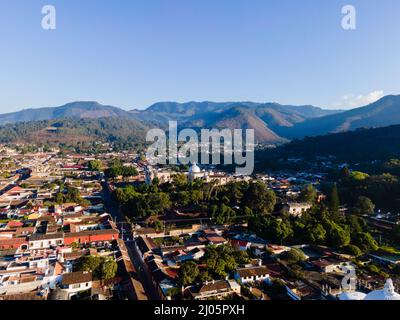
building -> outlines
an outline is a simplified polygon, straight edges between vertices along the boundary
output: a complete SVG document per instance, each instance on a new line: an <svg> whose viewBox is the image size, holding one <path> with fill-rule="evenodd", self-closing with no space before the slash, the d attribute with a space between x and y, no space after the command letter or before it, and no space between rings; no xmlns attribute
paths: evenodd
<svg viewBox="0 0 400 320"><path fill-rule="evenodd" d="M104 242L108 242L119 239L119 230L113 229L93 230L89 230L73 233L66 233L64 237L64 245L70 245L73 243L83 243Z"/></svg>
<svg viewBox="0 0 400 320"><path fill-rule="evenodd" d="M205 177L205 172L202 172L200 168L197 165L195 161L192 166L190 168L188 174L188 178L190 182L192 182L197 179L201 179Z"/></svg>
<svg viewBox="0 0 400 320"><path fill-rule="evenodd" d="M68 296L68 300L69 299L81 292L91 290L93 282L92 281L92 273L87 271L80 271L78 272L66 273L62 275L61 287L62 291L66 292Z"/></svg>
<svg viewBox="0 0 400 320"><path fill-rule="evenodd" d="M339 300L358 300L381 301L395 301L400 300L400 295L395 290L392 279L388 279L383 289L379 290L374 290L367 294L361 292L355 291L344 292L339 294L338 297Z"/></svg>
<svg viewBox="0 0 400 320"><path fill-rule="evenodd" d="M263 266L252 266L250 267L240 268L236 270L235 275L235 279L242 283L243 284L257 282L261 282L267 280L267 282L270 278L269 273L270 273L267 267Z"/></svg>
<svg viewBox="0 0 400 320"><path fill-rule="evenodd" d="M212 298L213 299L219 299L235 294L240 295L240 291L241 289L240 285L236 282L231 280L221 280L217 281L207 282L203 284L193 286L188 289L189 294L196 300L203 300Z"/></svg>
<svg viewBox="0 0 400 320"><path fill-rule="evenodd" d="M344 272L344 268L355 268L353 264L350 262L337 259L333 258L324 258L316 260L310 262L314 267L318 268L321 272L328 273L334 273L343 274Z"/></svg>
<svg viewBox="0 0 400 320"><path fill-rule="evenodd" d="M296 217L300 217L306 212L311 209L312 205L308 203L301 203L289 202L291 203L286 203L283 207L284 210L288 210L286 211L292 216Z"/></svg>
<svg viewBox="0 0 400 320"><path fill-rule="evenodd" d="M59 246L63 244L64 242L64 233L62 232L57 232L59 233L51 234L34 234L29 237L29 248L30 250L47 248Z"/></svg>
<svg viewBox="0 0 400 320"><path fill-rule="evenodd" d="M0 250L16 249L20 249L25 250L28 248L28 242L25 237L18 237L16 238L0 238Z"/></svg>

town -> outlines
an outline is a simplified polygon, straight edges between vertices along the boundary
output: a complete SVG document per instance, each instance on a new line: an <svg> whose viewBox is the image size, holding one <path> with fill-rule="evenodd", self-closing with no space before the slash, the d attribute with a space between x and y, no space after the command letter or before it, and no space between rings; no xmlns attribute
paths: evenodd
<svg viewBox="0 0 400 320"><path fill-rule="evenodd" d="M333 300L399 300L400 254L392 238L399 232L400 215L379 209L367 197L359 197L351 208L340 201L337 183L328 185L329 175L325 169L336 165L326 160L319 170L258 172L247 176L234 174L215 166L187 165L151 165L141 151L115 151L105 145L102 151L97 153L65 151L55 147L48 148L2 145L0 151L0 300ZM367 175L344 166L334 167L340 175L340 188L363 179Z"/></svg>

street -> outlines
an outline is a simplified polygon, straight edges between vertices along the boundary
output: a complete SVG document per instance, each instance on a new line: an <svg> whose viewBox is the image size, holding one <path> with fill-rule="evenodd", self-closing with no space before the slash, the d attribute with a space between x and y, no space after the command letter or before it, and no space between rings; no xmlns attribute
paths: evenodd
<svg viewBox="0 0 400 320"><path fill-rule="evenodd" d="M129 256L135 268L139 278L143 286L147 296L152 300L160 300L159 294L152 281L151 276L146 265L142 261L135 247L135 242L131 239L133 238L131 230L129 224L124 222L123 216L119 209L118 205L114 202L105 182L103 182L102 185L103 189L102 194L105 206L107 211L112 217L121 233L121 237L124 241L127 248Z"/></svg>

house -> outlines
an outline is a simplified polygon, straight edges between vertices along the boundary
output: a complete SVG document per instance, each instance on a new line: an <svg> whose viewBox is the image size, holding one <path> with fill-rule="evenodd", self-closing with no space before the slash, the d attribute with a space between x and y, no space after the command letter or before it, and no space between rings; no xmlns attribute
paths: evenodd
<svg viewBox="0 0 400 320"><path fill-rule="evenodd" d="M22 264L14 264L14 263L4 270L0 270L0 294L10 294L31 292L40 287L45 288L54 287L58 277L56 270L53 265L45 266L49 264L46 263L43 258L39 263L40 267L36 267L35 261L28 261L26 265Z"/></svg>
<svg viewBox="0 0 400 320"><path fill-rule="evenodd" d="M227 239L226 239L213 230L203 230L202 235L208 242L209 244L214 245L222 245L227 243L228 242Z"/></svg>
<svg viewBox="0 0 400 320"><path fill-rule="evenodd" d="M251 245L251 243L245 240L233 239L230 242L231 245L236 249L241 251L245 251L249 249Z"/></svg>
<svg viewBox="0 0 400 320"><path fill-rule="evenodd" d="M285 211L286 209L289 214L290 215L296 217L301 217L303 213L304 213L311 209L312 205L308 203L301 203L289 202L284 205L283 208Z"/></svg>
<svg viewBox="0 0 400 320"><path fill-rule="evenodd" d="M240 295L240 291L241 289L240 285L236 282L232 280L220 280L218 281L206 282L206 283L193 286L188 289L188 293L196 300L203 300L211 298L214 299L218 299L226 297L235 294Z"/></svg>
<svg viewBox="0 0 400 320"><path fill-rule="evenodd" d="M262 261L258 259L258 265L254 265L246 266L243 268L239 268L235 271L235 275L234 276L236 280L243 284L261 281L269 280L270 271L269 271L267 267L262 265Z"/></svg>
<svg viewBox="0 0 400 320"><path fill-rule="evenodd" d="M16 249L20 249L25 250L28 248L28 242L25 237L11 238L1 238L0 236L0 250Z"/></svg>
<svg viewBox="0 0 400 320"><path fill-rule="evenodd" d="M236 270L234 278L243 284L255 282L261 282L267 280L269 280L270 276L270 272L267 267L263 266L250 266L252 267L239 268Z"/></svg>
<svg viewBox="0 0 400 320"><path fill-rule="evenodd" d="M172 263L173 265L177 263L182 263L186 261L193 260L198 260L202 257L204 256L205 252L202 248L195 248L191 250L187 250L183 251L184 250L178 250L172 253L171 257L174 263Z"/></svg>
<svg viewBox="0 0 400 320"><path fill-rule="evenodd" d="M343 267L350 266L352 266L351 262L350 262L328 257L330 258L324 258L312 261L311 262L312 265L321 271L325 273L337 273L342 274L343 272Z"/></svg>
<svg viewBox="0 0 400 320"><path fill-rule="evenodd" d="M56 232L58 233L50 234L34 234L29 237L29 248L30 250L37 249L49 248L53 246L59 246L63 244L64 244L64 233L62 232Z"/></svg>
<svg viewBox="0 0 400 320"><path fill-rule="evenodd" d="M80 271L78 272L66 273L62 275L61 288L64 292L65 290L68 295L68 299L78 294L78 293L92 289L93 280L92 277L92 272L84 271Z"/></svg>
<svg viewBox="0 0 400 320"><path fill-rule="evenodd" d="M9 221L7 224L7 228L10 229L23 227L24 225L24 223L20 221Z"/></svg>
<svg viewBox="0 0 400 320"><path fill-rule="evenodd" d="M320 300L321 296L321 291L307 284L302 281L297 281L293 283L288 282L285 285L287 292L287 296L291 299L296 301L301 300Z"/></svg>
<svg viewBox="0 0 400 320"><path fill-rule="evenodd" d="M69 245L73 243L85 243L104 242L108 242L119 239L119 231L115 229L111 228L112 229L93 230L89 230L73 233L66 233L64 237L64 244Z"/></svg>

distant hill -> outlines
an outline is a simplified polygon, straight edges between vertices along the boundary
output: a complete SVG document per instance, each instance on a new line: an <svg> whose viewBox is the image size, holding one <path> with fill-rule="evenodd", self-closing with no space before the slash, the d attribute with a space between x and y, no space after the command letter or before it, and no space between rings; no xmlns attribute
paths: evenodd
<svg viewBox="0 0 400 320"><path fill-rule="evenodd" d="M275 158L298 158L313 159L320 157L334 156L337 160L345 162L361 162L379 160L383 161L395 158L400 158L400 125L369 129L360 129L353 131L345 132L314 137L308 137L301 140L296 140L275 149L271 152L269 151L264 152Z"/></svg>
<svg viewBox="0 0 400 320"><path fill-rule="evenodd" d="M120 145L131 145L143 143L148 128L137 120L112 117L110 118L88 119L71 118L23 122L5 125L0 127L0 143L23 143L46 144L52 145L55 144L63 144L73 146L97 142L116 143Z"/></svg>
<svg viewBox="0 0 400 320"><path fill-rule="evenodd" d="M214 114L220 113L236 107L241 107L251 110L256 113L257 116L262 115L269 111L272 113L284 118L293 116L291 124L311 118L323 116L339 112L339 110L326 110L312 106L302 106L282 105L275 103L236 102L225 102L219 103L206 101L204 102L190 102L186 103L166 102L157 103L144 110L136 110L130 111L140 119L149 120L154 120L156 117L165 121L172 120L191 120L192 117L210 117Z"/></svg>
<svg viewBox="0 0 400 320"><path fill-rule="evenodd" d="M132 114L119 108L100 104L96 102L91 102L81 101L66 104L62 106L51 108L47 108L27 109L17 112L0 115L0 125L23 122L69 118L92 119L115 117L128 119L133 118Z"/></svg>
<svg viewBox="0 0 400 320"><path fill-rule="evenodd" d="M96 102L80 101L53 108L28 109L12 113L0 115L0 125L37 121L49 121L59 119L108 119L112 118L134 121L134 127L166 127L169 120L177 120L179 128L190 128L247 129L254 128L257 142L269 144L281 144L293 139L349 131L361 128L372 128L400 124L400 95L389 95L367 106L346 111L334 110L326 110L308 105L301 106L283 105L276 103L232 102L190 102L186 103L168 102L157 103L144 110L137 110L127 111L117 107L100 104Z"/></svg>
<svg viewBox="0 0 400 320"><path fill-rule="evenodd" d="M375 102L364 107L358 108L343 112L325 116L317 119L308 119L291 127L282 128L276 132L289 139L320 135L330 133L343 132L360 128L366 128L381 127L400 124L400 95L389 95L391 96L386 96Z"/></svg>
<svg viewBox="0 0 400 320"><path fill-rule="evenodd" d="M192 127L192 128L243 129L255 128L255 135L257 142L276 144L287 142L288 140L282 137L277 133L281 127L291 127L310 118L320 117L341 111L329 110L324 110L320 108L312 106L300 106L282 105L275 103L231 102L218 103L205 101L207 102L191 102L187 103L165 102L157 103L142 111L135 110L131 111L137 119L144 121L156 121L162 126L166 126L169 120L178 121L179 126L183 128Z"/></svg>
<svg viewBox="0 0 400 320"><path fill-rule="evenodd" d="M180 128L191 127L195 128L244 129L254 129L257 142L272 144L279 144L289 141L278 134L281 128L291 127L308 119L332 114L339 111L325 110L311 106L300 106L282 105L275 103L233 102L224 102L220 103L207 101L203 102L190 102L186 103L166 102L157 103L144 110L138 110L126 111L120 108L89 101L78 101L57 107L49 108L27 109L17 112L0 115L0 125L15 124L23 122L28 123L32 121L48 121L62 119L102 119L113 118L136 121L135 126L137 127L139 123L144 127L159 127L166 128L169 120L176 120Z"/></svg>
<svg viewBox="0 0 400 320"><path fill-rule="evenodd" d="M203 128L230 129L235 129L239 128L244 130L249 129L254 129L255 137L256 142L261 142L273 144L280 144L289 141L279 136L272 130L268 126L264 121L255 114L254 110L242 105L241 106L233 107L217 113L211 113L204 115L198 115L193 117L189 120L183 122L182 127L190 127L199 129Z"/></svg>

